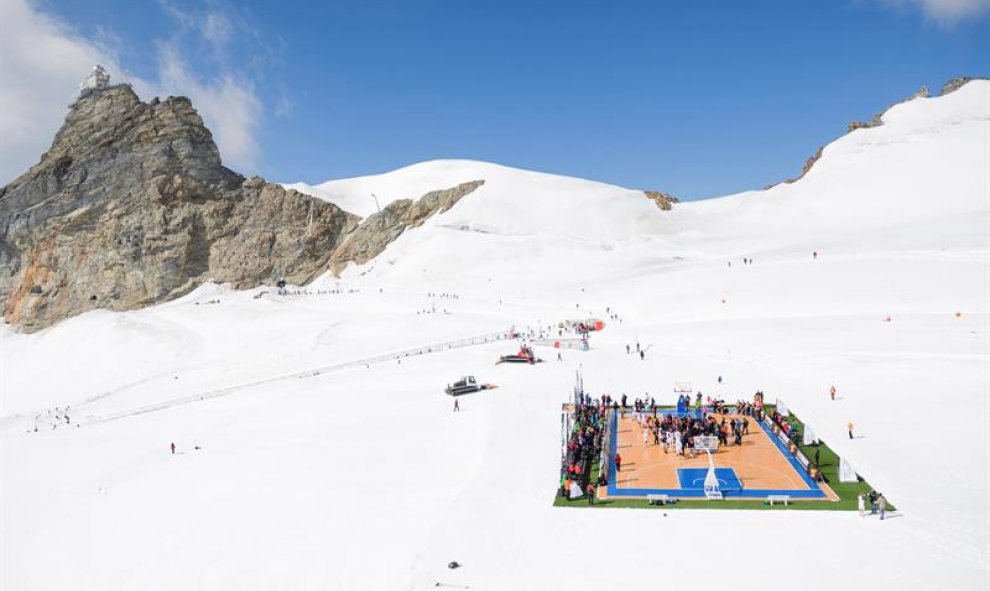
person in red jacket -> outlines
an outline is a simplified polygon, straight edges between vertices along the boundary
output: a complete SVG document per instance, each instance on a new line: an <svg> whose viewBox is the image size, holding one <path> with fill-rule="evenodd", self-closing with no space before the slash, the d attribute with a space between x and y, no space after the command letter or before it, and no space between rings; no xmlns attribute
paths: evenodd
<svg viewBox="0 0 990 591"><path fill-rule="evenodd" d="M618 453L616 453L615 458L616 471L618 472L621 471L621 455Z"/></svg>

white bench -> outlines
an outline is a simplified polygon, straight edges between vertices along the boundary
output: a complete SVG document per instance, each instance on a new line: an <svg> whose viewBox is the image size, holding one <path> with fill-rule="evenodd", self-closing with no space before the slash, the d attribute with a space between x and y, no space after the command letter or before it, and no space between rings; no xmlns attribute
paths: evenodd
<svg viewBox="0 0 990 591"><path fill-rule="evenodd" d="M768 505L773 506L775 502L778 503L783 503L785 507L788 506L790 495L768 495L767 499Z"/></svg>
<svg viewBox="0 0 990 591"><path fill-rule="evenodd" d="M669 504L671 500L669 495L663 494L649 494L647 496L648 504L652 505L656 504L660 505L664 505Z"/></svg>

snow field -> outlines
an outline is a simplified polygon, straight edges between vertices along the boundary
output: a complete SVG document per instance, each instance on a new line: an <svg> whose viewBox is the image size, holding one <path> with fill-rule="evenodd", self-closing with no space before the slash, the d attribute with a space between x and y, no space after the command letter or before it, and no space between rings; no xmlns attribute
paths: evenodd
<svg viewBox="0 0 990 591"><path fill-rule="evenodd" d="M990 198L987 167L990 84L974 82L947 97L912 101L889 110L883 127L858 131L832 143L811 173L797 184L659 210L636 191L460 160L426 163L384 175L328 183L335 192L356 201L369 191L384 202L484 177L486 184L450 211L403 235L374 261L313 283L312 291L340 287L345 293L280 296L206 286L178 301L133 313L89 313L32 336L2 330L0 586L5 589L427 589L439 582L479 589L637 589L652 586L688 587L704 572L740 589L764 588L767 576L812 590L849 586L854 579L877 589L984 589L988 582L988 448ZM672 404L674 381L732 400L761 391L780 398L898 507L899 515L883 522L845 512L580 510L551 506L558 479L560 404L569 396L578 367L591 394L650 395ZM493 364L516 346L497 343L240 388L230 396L96 424L85 419L349 360L486 333L591 316L607 319L588 352L536 350L548 363L527 366ZM442 387L466 373L499 389L459 398L463 411L455 414ZM66 404L81 426L30 432L34 415ZM637 341L648 350L644 362L624 350ZM456 293L458 299L426 297L430 293ZM859 439L844 436L851 419ZM608 320L606 306L623 320ZM833 383L840 399L827 399Z"/></svg>

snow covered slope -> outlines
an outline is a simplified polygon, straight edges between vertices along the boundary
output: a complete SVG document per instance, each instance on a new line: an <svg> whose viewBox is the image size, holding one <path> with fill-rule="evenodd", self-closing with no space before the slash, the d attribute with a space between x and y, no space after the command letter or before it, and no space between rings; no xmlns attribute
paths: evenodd
<svg viewBox="0 0 990 591"><path fill-rule="evenodd" d="M918 98L895 105L883 115L881 126L856 130L828 145L817 163L802 180L793 184L782 184L763 192L752 192L726 198L692 203L676 209L678 221L709 233L757 239L767 238L774 244L789 241L836 240L852 234L864 235L894 229L902 235L907 226L915 226L923 239L924 227L935 227L946 221L955 223L970 219L965 228L971 239L987 218L990 150L987 139L990 132L990 81L974 81L953 94L935 98Z"/></svg>
<svg viewBox="0 0 990 591"><path fill-rule="evenodd" d="M987 195L990 82L975 81L944 97L911 100L892 107L883 117L883 126L857 130L830 144L812 170L796 184L781 184L769 190L676 205L671 212L662 212L638 191L585 180L526 171L480 162L448 160L422 163L380 175L326 182L310 191L362 216L374 212L373 192L383 207L397 198L416 198L431 190L447 188L471 180L484 179L486 184L446 213L407 233L358 273L373 271L407 279L427 274L438 277L499 275L506 260L534 262L520 271L527 282L558 284L569 260L581 259L593 276L609 268L616 257L713 258L778 251L785 248L845 250L851 237L871 243L903 247L946 234L939 229L950 227L959 239L978 247L990 218ZM526 274L537 267L546 272Z"/></svg>
<svg viewBox="0 0 990 591"><path fill-rule="evenodd" d="M475 180L486 180L486 186L476 192L487 203L469 211L485 218L473 220L473 226L480 231L490 230L504 233L525 234L541 233L560 224L591 226L600 225L600 208L607 203L625 208L616 212L615 220L624 219L623 215L632 213L634 222L648 207L630 209L625 200L643 201L644 206L655 207L643 198L642 192L582 179L523 170L490 163L467 160L437 160L416 164L383 174L329 181L315 186L298 183L283 185L336 204L346 210L364 217L376 211L374 194L382 208L399 199L416 199L431 191L448 188ZM550 206L561 207L558 211L549 210ZM546 206L533 209L534 204ZM574 228L566 232L579 233ZM650 230L648 226L638 229Z"/></svg>
<svg viewBox="0 0 990 591"><path fill-rule="evenodd" d="M241 292L208 285L180 300L130 313L92 312L31 336L0 327L2 483L0 487L0 589L432 589L449 584L485 589L631 589L694 586L713 563L740 589L766 588L767 576L812 590L868 585L874 589L986 589L988 581L990 262L988 170L990 82L972 82L949 96L905 102L888 112L881 127L857 131L829 145L816 167L797 184L660 210L634 190L480 163L435 161L380 176L333 182L357 202L365 190L393 200L483 177L484 187L400 238L374 261L280 297L262 288ZM899 514L885 522L842 512L585 510L552 508L559 468L559 411L580 366L589 392L654 396L672 404L674 381L735 400L761 390L783 400L897 505ZM618 313L585 354L575 351L538 366L493 365L495 358L515 348L504 340L447 349L462 338L607 312ZM463 399L456 415L442 388L464 373L500 386ZM644 361L625 354L625 345L639 341L648 350ZM424 353L383 360L381 355L414 350ZM845 438L848 420L862 436Z"/></svg>

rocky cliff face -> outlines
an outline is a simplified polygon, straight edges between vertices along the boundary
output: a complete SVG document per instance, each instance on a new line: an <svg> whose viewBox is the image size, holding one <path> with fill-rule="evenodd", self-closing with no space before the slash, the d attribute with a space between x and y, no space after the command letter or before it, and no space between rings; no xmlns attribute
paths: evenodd
<svg viewBox="0 0 990 591"><path fill-rule="evenodd" d="M283 278L301 283L324 271L334 249L358 224L358 218L333 205L255 178L247 179L223 167L215 142L186 97L142 103L127 85L92 91L74 104L48 152L26 173L0 190L0 296L6 321L23 330L34 331L91 308L128 309L176 298L206 281L229 282L239 288Z"/></svg>
<svg viewBox="0 0 990 591"><path fill-rule="evenodd" d="M208 280L246 288L283 279L302 284L327 270L338 273L351 262L361 264L372 260L404 232L445 211L485 183L481 179L396 202L363 221L331 204L256 178L246 178L222 166L220 155L211 135L187 98L177 97L143 103L127 85L88 89L71 107L64 124L37 165L0 190L0 307L7 323L30 333L91 309L129 310L177 298ZM644 191L644 195L665 211L678 200L664 193Z"/></svg>
<svg viewBox="0 0 990 591"><path fill-rule="evenodd" d="M645 196L656 204L658 208L664 211L669 211L674 203L679 203L678 199L672 195L661 192L647 190L643 192Z"/></svg>
<svg viewBox="0 0 990 591"><path fill-rule="evenodd" d="M362 264L374 258L407 229L417 227L434 214L445 212L455 205L459 200L484 184L484 180L477 180L457 185L448 189L429 192L416 201L408 199L394 201L379 213L367 217L353 233L347 236L331 257L331 269L336 275L350 262Z"/></svg>

